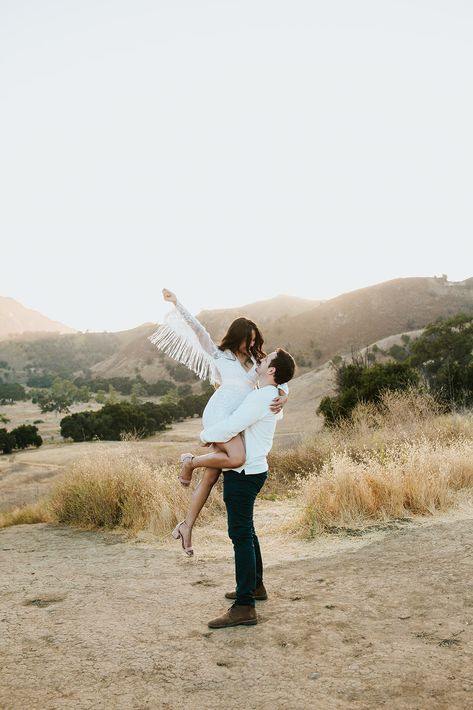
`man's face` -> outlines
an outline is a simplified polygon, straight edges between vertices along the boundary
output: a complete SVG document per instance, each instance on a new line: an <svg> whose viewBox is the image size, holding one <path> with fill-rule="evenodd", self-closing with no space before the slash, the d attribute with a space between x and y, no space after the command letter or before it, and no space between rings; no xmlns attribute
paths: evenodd
<svg viewBox="0 0 473 710"><path fill-rule="evenodd" d="M271 362L277 355L276 351L274 351L261 360L260 364L257 366L256 371L259 377L263 377L267 375L268 370L271 366Z"/></svg>

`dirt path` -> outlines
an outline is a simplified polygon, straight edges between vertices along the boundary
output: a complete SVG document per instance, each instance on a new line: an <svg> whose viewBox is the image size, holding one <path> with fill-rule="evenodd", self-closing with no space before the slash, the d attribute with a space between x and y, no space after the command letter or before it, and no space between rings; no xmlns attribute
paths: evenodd
<svg viewBox="0 0 473 710"><path fill-rule="evenodd" d="M269 601L258 604L259 625L210 632L205 623L228 606L222 594L232 586L232 554L222 523L218 529L199 530L195 541L200 553L193 561L182 557L178 548L145 537L131 542L113 534L84 532L42 524L0 530L0 708L9 709L126 708L285 710L347 708L466 709L473 705L473 591L473 519L447 518L431 524L375 533L363 538L327 538L309 544L275 535L268 522L274 512L283 520L286 509L261 502L256 512L265 556Z"/></svg>

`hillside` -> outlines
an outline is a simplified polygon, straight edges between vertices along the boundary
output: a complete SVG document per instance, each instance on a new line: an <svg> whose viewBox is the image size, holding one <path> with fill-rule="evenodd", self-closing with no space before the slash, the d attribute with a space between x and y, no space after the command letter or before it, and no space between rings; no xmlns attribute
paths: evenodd
<svg viewBox="0 0 473 710"><path fill-rule="evenodd" d="M473 280L455 283L435 278L404 278L386 282L344 294L324 302L314 309L287 319L284 323L270 324L265 329L267 349L280 345L291 351L308 366L315 366L329 360L335 355L349 351L353 348L362 348L388 336L418 329L439 318L447 318L460 312L473 313Z"/></svg>
<svg viewBox="0 0 473 710"><path fill-rule="evenodd" d="M197 316L216 337L221 337L230 323L238 317L244 316L254 321L259 325L266 327L270 324L283 322L290 318L309 312L318 307L324 301L311 300L284 295L280 295L273 298L256 302L233 308L201 311Z"/></svg>
<svg viewBox="0 0 473 710"><path fill-rule="evenodd" d="M151 382L161 379L171 379L170 367L172 367L174 377L178 380L185 377L183 371L180 367L176 368L168 357L159 352L145 337L136 339L102 362L96 364L92 369L93 375L111 377L126 376L131 377L135 375L137 369L146 381ZM243 315L266 327L266 324L283 323L289 318L312 310L322 302L281 295L274 298L231 309L221 309L210 311L204 311L198 314L198 318L204 323L216 341L220 340L229 325L234 319ZM150 335L157 326L152 326L145 335Z"/></svg>
<svg viewBox="0 0 473 710"><path fill-rule="evenodd" d="M130 330L112 333L81 333L65 334L43 333L25 333L0 341L0 362L8 364L6 368L0 365L0 376L9 381L25 382L29 374L40 374L49 373L69 377L81 371L87 371L97 363L102 362L125 347L131 342L137 343L146 342L146 337L155 327L149 323ZM132 357L130 363L133 373L136 366Z"/></svg>
<svg viewBox="0 0 473 710"><path fill-rule="evenodd" d="M457 283L435 278L407 278L395 280L347 293L324 302L305 300L282 296L237 308L200 312L198 317L217 342L234 318L244 314L262 325L266 351L278 346L285 347L295 355L301 375L318 367L336 355L349 353L352 348L361 348L385 338L421 328L440 317L448 317L459 312L473 312L473 280ZM137 367L146 381L152 381L165 377L169 360L145 339L138 338L124 349L112 355L109 359L94 366L93 371L101 376L133 376Z"/></svg>
<svg viewBox="0 0 473 710"><path fill-rule="evenodd" d="M281 296L236 308L201 312L198 316L217 343L234 317L246 315L261 325L265 339L265 349L269 351L277 346L285 347L295 355L301 375L318 368L337 354L349 353L352 348L361 348L385 338L421 328L438 318L448 317L460 312L473 313L473 278L457 283L448 282L445 278L405 278L398 279L350 292L324 302ZM183 367L176 364L152 345L146 338L155 330L156 324L146 323L134 329L117 333L79 333L68 335L41 334L32 336L25 334L0 343L0 361L4 360L15 370L24 373L28 368L37 370L59 367L62 372L72 374L88 368L93 375L104 377L134 377L139 373L148 383L162 379L174 379L178 382L195 380Z"/></svg>
<svg viewBox="0 0 473 710"><path fill-rule="evenodd" d="M0 339L4 339L16 334L37 332L60 333L73 333L77 331L59 322L51 320L37 311L27 308L12 298L0 296Z"/></svg>
<svg viewBox="0 0 473 710"><path fill-rule="evenodd" d="M323 425L323 417L316 415L316 411L323 397L335 395L335 371L328 361L318 368L299 374L296 370L296 378L290 382L290 396L284 410L284 416L277 426L276 448L283 448L294 443L309 434L319 431ZM372 351L373 347L377 345L376 362L386 362L393 359L386 352L394 345L402 345L400 334L387 337L360 350L360 354L364 354L367 350ZM421 334L422 330L407 332L412 342ZM347 351L341 354L346 361L350 362L351 352Z"/></svg>
<svg viewBox="0 0 473 710"><path fill-rule="evenodd" d="M135 377L139 372L144 380L151 383L162 379L173 380L166 366L180 370L180 366L157 349L147 338L156 329L156 325L142 326L142 334L124 345L106 359L94 364L91 368L92 377Z"/></svg>

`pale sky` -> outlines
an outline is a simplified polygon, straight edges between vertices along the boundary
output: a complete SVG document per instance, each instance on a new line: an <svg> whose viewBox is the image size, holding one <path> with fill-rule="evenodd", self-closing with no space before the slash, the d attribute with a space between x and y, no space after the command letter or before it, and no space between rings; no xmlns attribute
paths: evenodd
<svg viewBox="0 0 473 710"><path fill-rule="evenodd" d="M129 0L0 0L0 293L80 330L119 330L160 319L166 309L160 294L163 285L173 290L192 311L239 305L283 293L316 299L325 298L392 278L447 274L452 281L473 276L473 96L473 5L470 0Z"/></svg>

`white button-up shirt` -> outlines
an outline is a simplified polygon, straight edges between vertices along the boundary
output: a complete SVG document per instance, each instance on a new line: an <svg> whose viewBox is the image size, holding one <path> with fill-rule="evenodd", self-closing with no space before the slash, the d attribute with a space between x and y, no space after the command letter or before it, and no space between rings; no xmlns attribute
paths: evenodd
<svg viewBox="0 0 473 710"><path fill-rule="evenodd" d="M276 386L268 385L249 393L240 406L229 416L202 431L200 436L202 443L215 442L227 442L240 432L244 433L246 452L246 460L244 465L233 470L240 472L244 470L245 474L256 474L268 471L267 456L272 447L276 423L276 415L271 412L269 407L273 399L279 395Z"/></svg>

